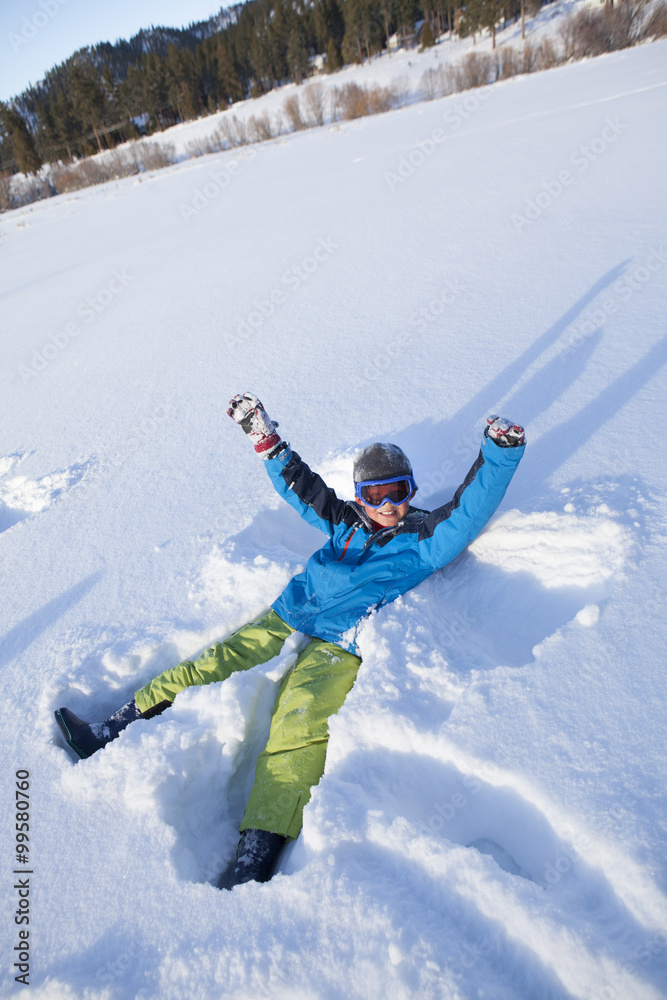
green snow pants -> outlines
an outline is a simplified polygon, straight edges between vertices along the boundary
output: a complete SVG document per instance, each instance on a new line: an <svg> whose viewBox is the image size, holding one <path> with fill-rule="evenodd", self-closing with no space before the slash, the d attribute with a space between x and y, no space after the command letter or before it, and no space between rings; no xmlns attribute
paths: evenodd
<svg viewBox="0 0 667 1000"><path fill-rule="evenodd" d="M262 829L295 839L301 830L303 809L310 798L310 790L321 778L324 768L328 738L328 718L339 710L355 681L361 659L336 645L314 637L300 653L293 667L283 680L273 710L269 739L257 762L255 778L240 829ZM268 661L279 653L285 641L294 630L271 610L254 621L244 625L222 642L214 643L195 662L186 660L155 678L135 694L135 700L142 714L164 701L173 701L177 693L192 685L202 685L224 680L233 673Z"/></svg>

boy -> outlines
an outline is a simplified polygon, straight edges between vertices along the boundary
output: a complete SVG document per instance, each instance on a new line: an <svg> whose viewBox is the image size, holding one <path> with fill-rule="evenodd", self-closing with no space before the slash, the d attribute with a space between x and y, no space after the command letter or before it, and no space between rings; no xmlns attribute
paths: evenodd
<svg viewBox="0 0 667 1000"><path fill-rule="evenodd" d="M277 655L288 636L297 630L310 640L281 684L273 712L268 743L257 761L255 779L240 828L241 835L236 857L217 882L222 889L252 880L267 881L274 872L282 846L300 833L303 809L323 772L328 738L328 717L339 710L356 678L360 663L354 635L367 612L391 602L452 560L477 536L499 505L525 449L524 429L496 416L488 417L479 455L451 502L429 513L409 505L417 489L408 457L396 445L375 443L361 450L354 462L355 501L342 501L280 438L259 399L248 392L231 399L228 413L250 438L279 494L309 522L330 536L324 546L310 557L304 572L295 575L269 611L203 652L195 662L186 660L153 679L136 693L134 699L102 724L87 724L63 707L55 713L56 721L68 744L84 759L114 739L135 718L149 718L165 710L183 688L225 680L231 673L263 663Z"/></svg>

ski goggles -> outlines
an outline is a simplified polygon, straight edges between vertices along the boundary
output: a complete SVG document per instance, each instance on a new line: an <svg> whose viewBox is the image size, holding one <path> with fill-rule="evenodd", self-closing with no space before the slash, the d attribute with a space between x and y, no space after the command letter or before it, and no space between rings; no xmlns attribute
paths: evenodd
<svg viewBox="0 0 667 1000"><path fill-rule="evenodd" d="M355 495L361 502L370 507L378 509L388 502L394 505L400 505L409 498L416 489L414 478L410 475L406 475L388 479L363 481L355 484Z"/></svg>

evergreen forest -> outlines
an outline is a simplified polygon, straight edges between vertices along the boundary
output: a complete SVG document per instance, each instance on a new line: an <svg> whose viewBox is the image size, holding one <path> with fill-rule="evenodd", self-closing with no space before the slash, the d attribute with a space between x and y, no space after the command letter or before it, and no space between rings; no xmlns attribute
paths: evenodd
<svg viewBox="0 0 667 1000"><path fill-rule="evenodd" d="M330 73L351 62L363 62L387 48L396 35L401 45L430 44L442 32L455 30L462 36L519 16L522 0L469 0L463 5L446 0L396 0L251 0L222 10L210 19L182 29L151 27L126 40L83 48L45 74L45 78L5 104L0 103L0 171L33 173L44 163L68 162L191 119L222 110L245 98L258 96L289 81L299 84L312 73L315 58Z"/></svg>

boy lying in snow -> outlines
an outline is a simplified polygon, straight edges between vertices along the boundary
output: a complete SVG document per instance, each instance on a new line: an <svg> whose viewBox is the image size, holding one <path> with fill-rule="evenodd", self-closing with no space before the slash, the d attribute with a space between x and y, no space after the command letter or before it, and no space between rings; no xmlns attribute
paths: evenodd
<svg viewBox="0 0 667 1000"><path fill-rule="evenodd" d="M355 681L361 660L356 654L355 632L368 611L392 601L450 562L477 536L499 505L525 449L524 429L496 416L488 417L479 455L451 501L429 513L409 505L417 489L408 457L396 445L376 443L361 450L354 462L355 501L341 501L280 437L260 401L249 392L232 398L228 412L249 436L279 494L309 522L329 536L324 546L309 558L305 571L296 575L267 612L203 652L195 662L187 660L161 674L135 693L135 698L102 724L86 724L65 707L55 712L56 720L68 744L84 759L114 739L133 720L160 714L185 687L213 683L276 657L288 636L297 631L310 638L282 683L274 707L268 743L257 761L255 780L242 821L237 857L217 881L221 889L252 880L267 881L274 872L282 845L300 833L303 810L323 772L328 738L328 718L339 710Z"/></svg>

